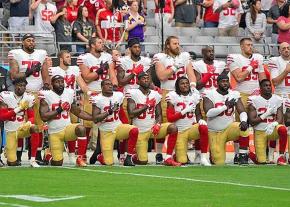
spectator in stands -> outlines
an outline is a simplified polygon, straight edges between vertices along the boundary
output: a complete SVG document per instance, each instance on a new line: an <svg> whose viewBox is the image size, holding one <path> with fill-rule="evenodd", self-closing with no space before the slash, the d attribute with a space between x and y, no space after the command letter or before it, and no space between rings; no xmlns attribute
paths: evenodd
<svg viewBox="0 0 290 207"><path fill-rule="evenodd" d="M78 8L78 12L77 19L74 23L73 26L73 36L72 34L73 41L77 42L81 42L88 43L90 38L96 36L96 29L94 25L88 18L88 11L87 7L83 6L81 6ZM76 49L78 53L84 53L86 50L86 45L82 44L83 45L76 45Z"/></svg>
<svg viewBox="0 0 290 207"><path fill-rule="evenodd" d="M72 42L72 27L70 23L67 19L67 10L64 6L57 10L56 16L55 14L51 19L51 24L54 26L56 35L56 42ZM71 51L71 45L60 44L59 47L60 50L66 50Z"/></svg>
<svg viewBox="0 0 290 207"><path fill-rule="evenodd" d="M105 7L105 0L78 0L78 4L79 6L81 5L87 7L88 12L89 14L88 19L95 23L96 19L96 15L99 10Z"/></svg>
<svg viewBox="0 0 290 207"><path fill-rule="evenodd" d="M5 0L1 1L3 9L3 13L2 14L3 16L1 20L1 23L4 27L8 28L8 20L10 16L10 1L8 0Z"/></svg>
<svg viewBox="0 0 290 207"><path fill-rule="evenodd" d="M113 8L112 0L106 0L105 3L106 4L105 8L99 10L96 16L96 23L97 33L100 38L105 42L117 42L121 40L121 25L117 23L122 23L122 13L118 11L114 11L114 6ZM114 22L114 24L111 23Z"/></svg>
<svg viewBox="0 0 290 207"><path fill-rule="evenodd" d="M54 1L57 8L58 9L59 9L64 6L65 6L66 1L64 0L52 0L53 3Z"/></svg>
<svg viewBox="0 0 290 207"><path fill-rule="evenodd" d="M265 14L267 18L270 9L272 5L273 1L274 0L261 0L261 12Z"/></svg>
<svg viewBox="0 0 290 207"><path fill-rule="evenodd" d="M142 14L144 16L148 15L147 14L147 0L137 0L138 4L138 13ZM128 7L129 6L130 6L133 1L136 1L134 0L127 0Z"/></svg>
<svg viewBox="0 0 290 207"><path fill-rule="evenodd" d="M173 0L164 0L165 4L163 10L163 23L164 27L170 27L172 23L174 16L174 5ZM160 24L161 26L161 17L162 13L160 6L160 0L154 0L155 4L155 24L159 26Z"/></svg>
<svg viewBox="0 0 290 207"><path fill-rule="evenodd" d="M197 10L196 6L195 1L191 0L176 0L175 2L174 0L175 9L174 14L175 22L175 26L178 27L191 27L195 26L196 18L197 14Z"/></svg>
<svg viewBox="0 0 290 207"><path fill-rule="evenodd" d="M14 31L19 31L24 30L25 27L29 25L29 9L30 1L28 0L10 0L10 17L8 21L9 23L9 30ZM13 36L14 38L14 35Z"/></svg>
<svg viewBox="0 0 290 207"><path fill-rule="evenodd" d="M34 12L33 17L34 15L35 30L39 32L44 32L42 33L38 33L35 35L36 39L36 41L41 42L43 43L39 44L38 43L38 48L45 49L49 55L55 53L55 47L52 43L54 40L54 34L53 36L54 29L50 22L52 16L56 14L57 10L56 6L48 1L49 0L37 0L31 4L30 8L32 12Z"/></svg>
<svg viewBox="0 0 290 207"><path fill-rule="evenodd" d="M126 32L128 32L128 42L130 39L139 38L140 42L144 42L144 32L146 27L145 17L142 15L138 13L138 3L137 1L133 1L130 7L129 14L125 15L124 19L126 23L127 27L126 28Z"/></svg>
<svg viewBox="0 0 290 207"><path fill-rule="evenodd" d="M277 20L280 16L281 11L286 2L285 0L276 0L276 4L271 7L268 14L267 21L268 24L273 24L272 27L272 43L277 43L278 37L278 31Z"/></svg>
<svg viewBox="0 0 290 207"><path fill-rule="evenodd" d="M278 32L278 42L279 44L283 42L288 42L286 43L290 44L290 3L287 3L283 8L281 12L281 16L277 19L277 25L279 29Z"/></svg>
<svg viewBox="0 0 290 207"><path fill-rule="evenodd" d="M218 28L220 37L221 36L237 36L238 34L239 24L241 16L243 12L242 6L240 0L231 1L225 0L215 0L213 8L215 12L220 14Z"/></svg>
<svg viewBox="0 0 290 207"><path fill-rule="evenodd" d="M267 23L266 16L265 14L261 12L261 0L253 0L250 7L250 11L246 13L246 23L248 35L257 42L263 41L265 36L266 27Z"/></svg>
<svg viewBox="0 0 290 207"><path fill-rule="evenodd" d="M218 27L219 18L219 14L213 12L213 8L214 0L205 0L197 6L198 15L197 16L196 22L198 25L201 17L201 12L202 8L205 8L203 15L204 27L208 28L213 27Z"/></svg>
<svg viewBox="0 0 290 207"><path fill-rule="evenodd" d="M246 0L241 0L242 8L244 12L244 13L241 14L241 18L240 20L239 27L245 29L246 27L246 15L248 11L249 13L250 9L250 1Z"/></svg>
<svg viewBox="0 0 290 207"><path fill-rule="evenodd" d="M66 4L67 14L67 20L71 23L73 23L77 18L78 6L77 2L78 4L78 0L67 0L67 6Z"/></svg>

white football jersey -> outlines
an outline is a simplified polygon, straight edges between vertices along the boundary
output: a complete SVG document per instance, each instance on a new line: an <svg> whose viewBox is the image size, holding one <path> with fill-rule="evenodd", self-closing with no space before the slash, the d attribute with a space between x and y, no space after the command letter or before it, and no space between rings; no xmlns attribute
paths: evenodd
<svg viewBox="0 0 290 207"><path fill-rule="evenodd" d="M278 77L286 68L287 63L289 63L290 65L290 61L288 61L284 60L281 56L277 57L274 57L270 58L270 60L268 64L272 79ZM288 73L288 74L285 78L279 85L275 87L275 94L286 94L286 95L290 94L290 73Z"/></svg>
<svg viewBox="0 0 290 207"><path fill-rule="evenodd" d="M57 11L57 9L55 5L49 2L45 4L41 3L39 5L34 12L35 27L38 29L36 30L42 32L47 33L51 33L49 34L37 34L38 36L47 37L53 37L53 36L52 32L54 31L54 27L52 25L50 21L53 15L55 15Z"/></svg>
<svg viewBox="0 0 290 207"><path fill-rule="evenodd" d="M19 97L14 94L14 92L8 91L4 91L0 93L0 101L7 105L8 109L14 110L14 109L18 107L19 102L23 99L27 100L29 99L33 100L34 98L34 96L30 94L25 92L22 97ZM16 116L12 118L12 121L5 121L4 123L4 127L5 131L10 131L8 132L15 131L20 127L21 123L22 125L25 121L25 115L24 111L20 111L20 112L16 114Z"/></svg>
<svg viewBox="0 0 290 207"><path fill-rule="evenodd" d="M59 102L63 103L67 102L71 105L74 101L74 90L65 87L63 92L60 96L53 91L51 90L44 90L39 92L39 97L40 99L44 99L48 105L51 111L56 110L59 106ZM65 127L71 124L70 113L69 111L62 111L60 115L59 113L53 120L48 121L48 133L51 134L59 132L65 129Z"/></svg>
<svg viewBox="0 0 290 207"><path fill-rule="evenodd" d="M202 93L206 90L216 89L217 87L217 77L224 71L226 67L226 63L223 61L214 60L214 62L213 66L215 69L213 74L209 80L206 84L205 87L198 91L201 93ZM207 72L208 74L207 65L204 61L205 60L201 60L193 62L192 63L193 69L199 73L201 77L202 78Z"/></svg>
<svg viewBox="0 0 290 207"><path fill-rule="evenodd" d="M250 64L251 60L258 60L259 64L258 68L257 69L253 69L248 75L248 77L241 82L238 82L236 88L237 91L248 94L252 94L253 92L254 91L259 89L259 76L258 78L259 73L263 73L264 72L263 61L264 60L262 55L255 53L254 53L251 58L247 58L241 54L229 54L227 58L227 64L231 72L237 69L242 69L242 71L246 70L247 68Z"/></svg>
<svg viewBox="0 0 290 207"><path fill-rule="evenodd" d="M274 94L273 94L271 98L268 100L264 99L261 95L255 96L251 96L247 99L251 100L249 101L251 104L256 110L258 116L266 112L266 111L269 106L278 108L282 106L283 102L282 98ZM273 114L265 118L263 121L255 126L254 127L255 130L258 130L265 131L268 124L273 122L276 121L276 114Z"/></svg>
<svg viewBox="0 0 290 207"><path fill-rule="evenodd" d="M192 105L192 104L196 106L200 101L201 100L201 96L200 95L196 93L192 93L186 96L180 95L179 95L174 91L172 91L168 93L166 97L166 101L171 103L173 105L176 112L180 112L190 105ZM196 118L195 113L190 113L192 112L185 114L182 118L175 122L176 126L178 127L178 131L180 132L185 130L189 128L194 124L196 123Z"/></svg>
<svg viewBox="0 0 290 207"><path fill-rule="evenodd" d="M137 117L133 119L133 125L139 128L139 132L146 132L150 130L154 125L156 123L155 118L155 111L156 107L152 107L153 108L149 108L144 112ZM126 92L126 98L130 98L135 101L136 107L137 108L142 108L145 104L148 97L149 99L149 100L154 98L156 100L156 104L155 106L161 101L162 96L157 92L153 90L150 91L149 95L144 95L140 89L131 89Z"/></svg>
<svg viewBox="0 0 290 207"><path fill-rule="evenodd" d="M112 57L110 54L103 52L102 52L100 57L98 58L93 55L90 53L86 53L78 57L77 62L78 65L83 64L87 66L90 70L91 72L95 72L99 69L101 62L105 63L106 61L109 65L112 61ZM101 81L109 78L108 70L104 70L103 73L104 74L99 75L97 79L96 80L89 83L88 82L88 86L89 90L93 91L97 91L100 92L101 90Z"/></svg>
<svg viewBox="0 0 290 207"><path fill-rule="evenodd" d="M67 70L64 70L58 66L56 67L50 67L49 70L49 75L52 77L56 75L60 75L60 76L64 77L65 85L67 88L76 89L76 79L79 75L80 77L80 71L78 66L69 66Z"/></svg>
<svg viewBox="0 0 290 207"><path fill-rule="evenodd" d="M101 113L103 113L109 110L110 106L114 105L115 103L119 104L120 108L123 102L124 97L123 93L119 92L113 92L113 96L109 97L104 96L101 94L97 96L92 97L92 104L93 104L98 107L101 111ZM111 115L110 115L104 120L100 123L99 128L102 131L115 131L116 128L122 123L119 118L119 109L116 111Z"/></svg>
<svg viewBox="0 0 290 207"><path fill-rule="evenodd" d="M232 123L235 121L235 106L234 108L228 109L223 112L217 116L211 118L207 118L207 122L209 131L221 131L225 129ZM238 91L234 91L230 90L229 91L227 95L223 95L219 93L215 90L210 90L204 95L210 100L211 100L215 108L221 107L221 106L225 105L225 103L226 99L230 97L230 99L235 98L236 100L240 98L240 94Z"/></svg>
<svg viewBox="0 0 290 207"><path fill-rule="evenodd" d="M126 57L120 58L121 66L125 72L125 77L129 76L132 72L132 70L135 66L136 67L141 64L144 68L144 72L146 72L150 67L151 60L150 58L141 56L141 58L138 62L134 62L129 56L124 56ZM138 80L136 76L130 81L130 83L124 86L125 90L130 89L135 89L139 87L137 83Z"/></svg>
<svg viewBox="0 0 290 207"><path fill-rule="evenodd" d="M239 1L240 4L238 8L228 8L221 11L219 17L219 23L218 28L225 28L237 25L239 24L238 19L238 15L242 13L244 13L241 2ZM215 0L214 2L213 9L214 11L222 5L228 2L228 0Z"/></svg>
<svg viewBox="0 0 290 207"><path fill-rule="evenodd" d="M44 50L39 49L35 49L33 53L30 54L25 52L23 49L17 49L9 51L8 57L9 59L13 59L17 61L19 68L19 72L25 73L28 70L30 70L32 65L39 63L41 63L42 66L45 61L47 57L47 52ZM34 73L28 77L26 79L28 83L26 87L27 91L32 92L37 92L42 88L43 84L42 76L41 75L41 71Z"/></svg>
<svg viewBox="0 0 290 207"><path fill-rule="evenodd" d="M190 63L191 63L191 59L189 53L185 52L182 52L181 54L175 57L172 57L163 53L159 53L155 55L154 55L153 59L157 59L156 60L164 65L165 69L170 69L173 65L177 65L179 67L177 71L170 77L167 80L161 81L161 89L170 90L175 90L175 83L178 77L185 76L187 76L186 70L186 66Z"/></svg>

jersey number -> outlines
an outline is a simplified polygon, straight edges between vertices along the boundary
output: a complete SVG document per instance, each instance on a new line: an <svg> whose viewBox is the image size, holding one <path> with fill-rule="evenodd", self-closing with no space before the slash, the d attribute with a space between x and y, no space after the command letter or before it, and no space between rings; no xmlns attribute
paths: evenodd
<svg viewBox="0 0 290 207"><path fill-rule="evenodd" d="M25 66L26 65L27 70L31 70L32 65L38 64L40 62L38 61L22 61L22 65ZM40 72L35 72L31 75L34 77L39 77L40 76Z"/></svg>
<svg viewBox="0 0 290 207"><path fill-rule="evenodd" d="M101 79L102 80L103 80L107 79L108 71L107 69L103 70L103 74L97 76L99 77L96 79L97 81ZM100 68L97 66L92 66L90 69L91 72L95 72Z"/></svg>
<svg viewBox="0 0 290 207"><path fill-rule="evenodd" d="M62 113L57 115L54 119L57 120L63 118L64 119L68 119L69 115L67 111L63 111ZM56 104L52 104L52 110L56 110L59 106L59 103L54 103Z"/></svg>
<svg viewBox="0 0 290 207"><path fill-rule="evenodd" d="M234 8L228 8L223 10L223 15L226 16L235 16L236 12L235 14L236 9Z"/></svg>
<svg viewBox="0 0 290 207"><path fill-rule="evenodd" d="M274 122L274 120L275 120L273 116L271 116L273 115L269 116L273 118L267 118L262 121L262 122L269 123ZM259 107L258 112L262 114L266 112L268 110L265 108L260 108Z"/></svg>
<svg viewBox="0 0 290 207"><path fill-rule="evenodd" d="M154 119L155 115L155 107L152 107L142 113L136 118L140 119L144 119L146 118L146 114L148 114L150 116L151 114L151 117L149 118ZM143 104L137 104L137 106L136 106L138 109L143 107L145 105Z"/></svg>
<svg viewBox="0 0 290 207"><path fill-rule="evenodd" d="M52 16L53 16L53 12L50 10L42 10L41 13L41 17L43 21L50 21Z"/></svg>
<svg viewBox="0 0 290 207"><path fill-rule="evenodd" d="M234 108L229 108L231 109L228 109L218 115L221 116L225 116L223 115L228 116L232 116L233 112L234 112ZM215 108L217 108L224 105L223 103L216 103L215 106Z"/></svg>
<svg viewBox="0 0 290 207"><path fill-rule="evenodd" d="M187 113L182 116L182 119L185 119L187 117L189 119L193 118L194 114L190 112ZM186 108L186 104L184 102L181 102L177 103L177 106L182 108L180 109L183 110Z"/></svg>
<svg viewBox="0 0 290 207"><path fill-rule="evenodd" d="M183 67L179 68L177 72L172 74L168 79L169 80L175 80L180 77L182 77L185 73L185 69L186 68ZM167 69L171 69L172 66L167 66Z"/></svg>
<svg viewBox="0 0 290 207"><path fill-rule="evenodd" d="M23 122L24 120L24 115L25 115L23 111L21 112L20 112L10 120L8 121L12 121L15 122L15 121L19 122ZM8 108L8 110L14 110L14 108Z"/></svg>
<svg viewBox="0 0 290 207"><path fill-rule="evenodd" d="M256 80L258 80L258 71L257 73L256 69L253 69L248 75L245 79L245 81ZM242 71L245 71L247 68L247 66L244 66L242 69Z"/></svg>
<svg viewBox="0 0 290 207"><path fill-rule="evenodd" d="M119 115L119 110L115 111L114 110L113 114L108 116L105 120L105 122L112 122L118 120L119 118L118 113ZM110 107L111 106L106 106L105 108L104 106L104 111L108 111Z"/></svg>

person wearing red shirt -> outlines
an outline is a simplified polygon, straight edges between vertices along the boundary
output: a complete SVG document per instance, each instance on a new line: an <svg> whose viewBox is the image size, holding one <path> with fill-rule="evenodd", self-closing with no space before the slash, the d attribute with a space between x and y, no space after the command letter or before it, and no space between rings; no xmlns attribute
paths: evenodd
<svg viewBox="0 0 290 207"><path fill-rule="evenodd" d="M77 19L78 5L78 1L76 0L67 0L67 7L66 5L67 13L67 20L71 23L72 23Z"/></svg>
<svg viewBox="0 0 290 207"><path fill-rule="evenodd" d="M111 25L113 21L116 23L121 23L122 21L122 16L121 12L114 12L113 10L112 0L106 0L106 7L104 8L99 10L96 16L96 21L97 33L100 38L104 41L118 42L121 38L121 31L120 27L116 26L114 29Z"/></svg>
<svg viewBox="0 0 290 207"><path fill-rule="evenodd" d="M96 15L99 10L103 8L105 8L105 4L104 0L78 0L78 6L82 5L86 7L87 7L89 14L88 18L93 22L97 21L96 20Z"/></svg>

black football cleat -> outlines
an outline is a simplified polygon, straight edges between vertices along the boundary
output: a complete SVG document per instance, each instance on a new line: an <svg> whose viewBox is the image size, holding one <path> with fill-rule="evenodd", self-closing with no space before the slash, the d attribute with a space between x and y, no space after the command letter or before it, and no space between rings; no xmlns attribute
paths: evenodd
<svg viewBox="0 0 290 207"><path fill-rule="evenodd" d="M155 157L156 161L156 165L160 165L163 164L163 155L161 153L157 153Z"/></svg>
<svg viewBox="0 0 290 207"><path fill-rule="evenodd" d="M135 166L135 165L132 159L132 155L127 155L124 161L124 166Z"/></svg>
<svg viewBox="0 0 290 207"><path fill-rule="evenodd" d="M239 164L239 155L237 154L235 154L234 158L233 162L234 160L234 164Z"/></svg>
<svg viewBox="0 0 290 207"><path fill-rule="evenodd" d="M249 165L248 160L248 154L246 153L240 153L239 156L239 165Z"/></svg>

